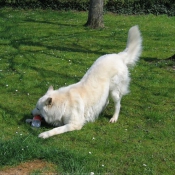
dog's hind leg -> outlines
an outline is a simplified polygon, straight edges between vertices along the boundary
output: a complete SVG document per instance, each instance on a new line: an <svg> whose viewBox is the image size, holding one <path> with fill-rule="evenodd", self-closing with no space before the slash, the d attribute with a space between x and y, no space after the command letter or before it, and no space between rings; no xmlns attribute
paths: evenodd
<svg viewBox="0 0 175 175"><path fill-rule="evenodd" d="M70 131L76 130L80 130L82 127L83 126L79 126L72 124L66 124L66 125L59 127L53 129L42 133L38 135L40 136L37 137L44 138L42 139L48 138L52 136L64 133Z"/></svg>
<svg viewBox="0 0 175 175"><path fill-rule="evenodd" d="M119 114L121 105L120 104L121 98L119 94L119 92L113 91L111 94L111 96L114 102L115 106L115 111L113 116L110 120L109 122L112 123L116 122L118 119Z"/></svg>

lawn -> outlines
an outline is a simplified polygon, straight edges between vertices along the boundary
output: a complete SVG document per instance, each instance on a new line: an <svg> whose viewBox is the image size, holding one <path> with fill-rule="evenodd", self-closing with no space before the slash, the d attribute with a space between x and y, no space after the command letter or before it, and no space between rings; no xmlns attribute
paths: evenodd
<svg viewBox="0 0 175 175"><path fill-rule="evenodd" d="M16 10L7 8L0 11L0 128L0 172L8 167L13 167L25 162L37 160L46 162L53 165L49 172L77 174L89 174L93 171L95 174L140 175L173 175L175 171L175 60L169 58L175 54L175 17L147 15L135 16L123 16L112 14L104 14L105 29L92 30L83 26L87 19L87 12L67 12L47 10ZM130 70L131 76L130 93L123 98L121 103L122 107L118 122L114 124L108 122L113 113L114 109L113 103L111 102L96 122L86 124L82 130L70 132L55 136L45 140L38 138L38 134L53 127L43 124L40 129L31 128L25 121L27 118L31 118L30 112L34 108L37 101L47 90L51 84L56 88L78 82L94 61L100 56L107 53L119 52L125 49L128 29L132 26L138 24L142 34L143 40L143 52L139 62L134 68ZM46 173L46 168L41 168L30 172L31 174Z"/></svg>

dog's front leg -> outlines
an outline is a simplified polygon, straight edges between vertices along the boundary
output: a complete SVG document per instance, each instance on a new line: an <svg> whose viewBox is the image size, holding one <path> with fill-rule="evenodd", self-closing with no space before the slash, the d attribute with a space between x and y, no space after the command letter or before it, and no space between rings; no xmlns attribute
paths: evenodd
<svg viewBox="0 0 175 175"><path fill-rule="evenodd" d="M53 129L42 133L41 134L40 133L38 137L45 139L55 135L64 133L65 132L76 130L80 130L82 127L83 126L79 126L77 127L76 125L72 124L66 124L66 125L59 127Z"/></svg>

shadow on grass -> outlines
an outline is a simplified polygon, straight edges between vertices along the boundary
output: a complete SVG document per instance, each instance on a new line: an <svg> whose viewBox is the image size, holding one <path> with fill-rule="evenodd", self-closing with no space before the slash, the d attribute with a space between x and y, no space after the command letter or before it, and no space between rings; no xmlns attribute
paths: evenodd
<svg viewBox="0 0 175 175"><path fill-rule="evenodd" d="M163 59L153 58L147 57L143 57L142 59L147 62L153 62L164 61L162 60L167 61L175 61L175 54L167 58Z"/></svg>
<svg viewBox="0 0 175 175"><path fill-rule="evenodd" d="M72 24L66 24L60 23L57 21L52 22L44 20L45 21L31 19L26 19L28 20L22 20L25 22L29 22L43 24L49 24L59 26L69 26L67 27L72 26L76 27L78 25Z"/></svg>

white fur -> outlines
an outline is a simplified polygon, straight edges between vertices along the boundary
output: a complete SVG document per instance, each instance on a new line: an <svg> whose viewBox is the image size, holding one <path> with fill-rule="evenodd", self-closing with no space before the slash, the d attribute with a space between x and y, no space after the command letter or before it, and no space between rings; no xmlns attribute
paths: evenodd
<svg viewBox="0 0 175 175"><path fill-rule="evenodd" d="M118 118L120 109L120 102L123 95L127 94L128 90L129 82L130 81L128 67L134 65L139 58L141 51L141 43L142 41L138 27L139 26L134 26L129 30L128 37L127 47L124 51L117 54L109 54L102 56L96 60L92 66L83 77L80 82L66 87L63 87L57 90L53 90L53 87L50 87L45 95L38 100L36 107L32 112L33 115L40 115L44 118L46 122L54 125L59 126L49 131L43 132L38 136L42 138L47 138L52 136L66 132L76 130L80 130L86 122L93 122L99 115L107 104L109 95L111 95L114 102L115 108L114 114L110 120L111 124L112 123L116 122Z"/></svg>

